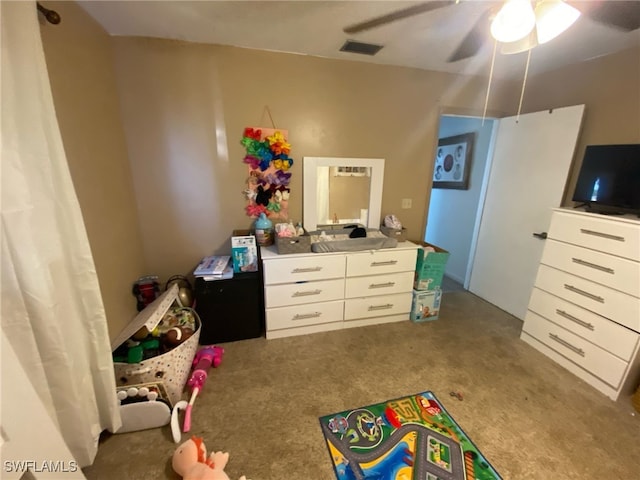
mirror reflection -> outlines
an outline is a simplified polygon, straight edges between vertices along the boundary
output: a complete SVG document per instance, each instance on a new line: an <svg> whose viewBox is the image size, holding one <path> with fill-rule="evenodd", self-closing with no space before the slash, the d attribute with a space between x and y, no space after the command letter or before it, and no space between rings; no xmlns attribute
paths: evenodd
<svg viewBox="0 0 640 480"><path fill-rule="evenodd" d="M380 220L384 167L384 159L331 157L303 157L303 223L307 232L338 225L341 229L344 225L359 224L369 228L379 228Z"/></svg>
<svg viewBox="0 0 640 480"><path fill-rule="evenodd" d="M317 198L318 228L330 225L359 224L367 225L371 172L371 167L351 166L317 166Z"/></svg>

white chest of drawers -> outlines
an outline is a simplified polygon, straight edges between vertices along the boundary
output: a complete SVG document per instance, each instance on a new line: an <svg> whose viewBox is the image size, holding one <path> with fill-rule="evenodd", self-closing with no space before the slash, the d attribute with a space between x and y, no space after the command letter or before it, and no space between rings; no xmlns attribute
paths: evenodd
<svg viewBox="0 0 640 480"><path fill-rule="evenodd" d="M264 278L266 335L267 339L397 321L408 320L411 307L413 282L418 246L410 242L400 242L396 248L371 251L291 254L279 255L274 247L263 247L261 251Z"/></svg>
<svg viewBox="0 0 640 480"><path fill-rule="evenodd" d="M640 380L640 220L630 216L613 217L556 208L552 215L551 224L522 331L521 338L614 400L633 391Z"/></svg>

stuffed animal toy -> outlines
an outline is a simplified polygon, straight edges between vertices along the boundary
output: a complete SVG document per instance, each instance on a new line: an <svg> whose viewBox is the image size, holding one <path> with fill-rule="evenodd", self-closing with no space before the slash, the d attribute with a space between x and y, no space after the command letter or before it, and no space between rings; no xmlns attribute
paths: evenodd
<svg viewBox="0 0 640 480"><path fill-rule="evenodd" d="M224 471L229 458L229 454L221 452L212 452L207 459L206 453L206 447L201 437L194 436L179 446L173 455L172 462L172 466L175 472L182 476L183 480L230 480L228 476ZM239 480L247 480L245 476L241 476Z"/></svg>

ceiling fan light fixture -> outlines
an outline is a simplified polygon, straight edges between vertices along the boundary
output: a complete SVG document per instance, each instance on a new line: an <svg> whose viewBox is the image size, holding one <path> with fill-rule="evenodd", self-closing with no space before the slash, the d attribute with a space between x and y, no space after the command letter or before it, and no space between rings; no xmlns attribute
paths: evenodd
<svg viewBox="0 0 640 480"><path fill-rule="evenodd" d="M542 44L547 42L559 35L571 26L580 16L580 11L563 1L559 0L544 0L536 6L535 12L538 43Z"/></svg>
<svg viewBox="0 0 640 480"><path fill-rule="evenodd" d="M523 38L514 42L502 43L500 45L500 53L509 55L521 53L526 51L532 49L538 45L538 42L535 29L531 33Z"/></svg>
<svg viewBox="0 0 640 480"><path fill-rule="evenodd" d="M535 14L530 0L508 0L502 7L491 24L491 34L497 41L506 43L518 41L531 33L536 24Z"/></svg>

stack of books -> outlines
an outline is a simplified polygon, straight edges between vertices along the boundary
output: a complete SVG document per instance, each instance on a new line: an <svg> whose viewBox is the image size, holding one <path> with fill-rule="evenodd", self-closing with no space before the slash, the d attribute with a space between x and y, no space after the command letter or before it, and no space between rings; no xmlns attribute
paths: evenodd
<svg viewBox="0 0 640 480"><path fill-rule="evenodd" d="M228 279L233 277L233 265L230 261L231 256L225 255L219 255L213 256L204 257L194 271L193 276L201 278L207 281L212 280Z"/></svg>

